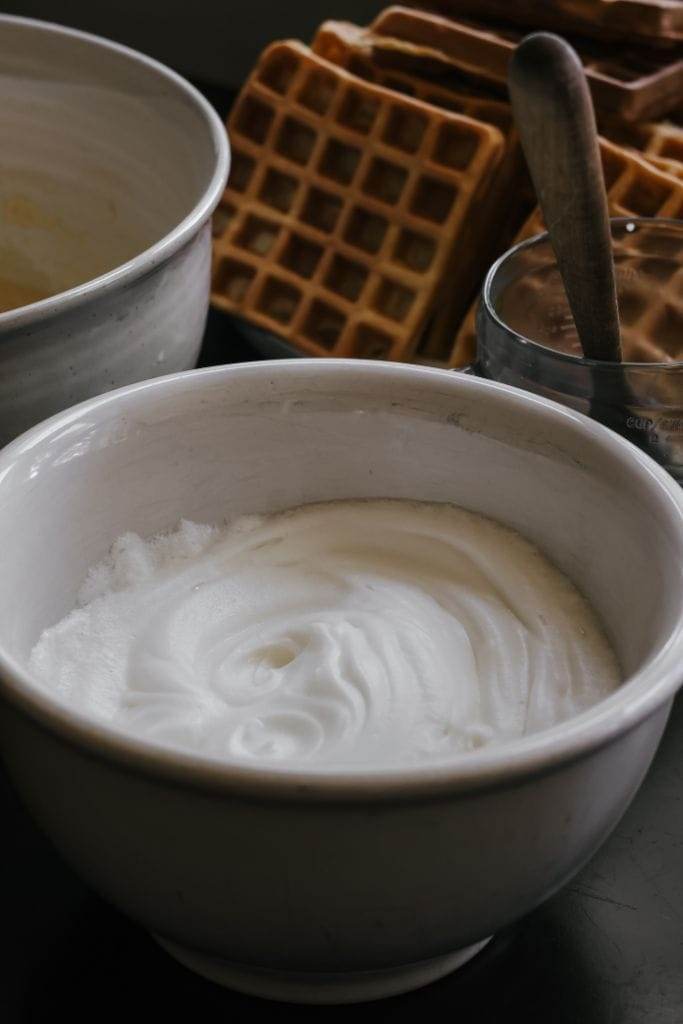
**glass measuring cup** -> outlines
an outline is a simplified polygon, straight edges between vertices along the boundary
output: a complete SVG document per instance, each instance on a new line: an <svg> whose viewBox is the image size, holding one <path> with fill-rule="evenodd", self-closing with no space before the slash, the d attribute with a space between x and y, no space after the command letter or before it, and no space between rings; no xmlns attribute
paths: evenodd
<svg viewBox="0 0 683 1024"><path fill-rule="evenodd" d="M626 436L683 482L683 221L646 218L618 218L611 221L624 354L622 365L584 359L549 238L546 233L515 246L495 262L485 279L477 322L477 357L474 370L477 374L540 394L592 416Z"/></svg>

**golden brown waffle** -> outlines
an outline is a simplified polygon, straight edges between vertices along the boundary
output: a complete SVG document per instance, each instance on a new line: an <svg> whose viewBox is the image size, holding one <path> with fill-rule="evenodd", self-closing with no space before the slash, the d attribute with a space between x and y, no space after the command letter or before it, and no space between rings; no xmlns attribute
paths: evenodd
<svg viewBox="0 0 683 1024"><path fill-rule="evenodd" d="M660 217L683 218L683 185L674 178L656 170L643 158L601 137L600 145L605 181L611 216ZM540 212L537 208L528 220L518 235L518 241L545 230Z"/></svg>
<svg viewBox="0 0 683 1024"><path fill-rule="evenodd" d="M430 70L434 71L434 54L442 54L443 69L452 68L476 81L483 81L502 90L506 89L508 61L524 33L514 30L503 30L467 21L457 21L405 7L393 6L380 13L371 26L372 31L380 35L394 38L428 50L427 62ZM664 115L679 104L683 88L683 61L670 57L663 61L662 57L629 52L628 61L594 43L582 42L577 48L588 80L597 113L629 121L656 118ZM386 61L391 61L391 52L382 55Z"/></svg>
<svg viewBox="0 0 683 1024"><path fill-rule="evenodd" d="M406 38L401 39L377 33L370 27L360 27L350 22L330 21L322 23L312 45L315 50L316 40L321 49L330 48L330 59L342 65L341 54L329 36L329 30L334 26L334 31L342 40L342 49L352 48L354 54L349 63L359 62L359 69L371 63L377 71L383 68L388 75L405 72L428 81L431 71L438 79L437 89L442 86L472 95L501 99L486 81L475 80L473 76L463 75L446 55L437 49L417 43ZM359 71L353 71L361 77L366 77Z"/></svg>
<svg viewBox="0 0 683 1024"><path fill-rule="evenodd" d="M514 130L511 107L507 101L487 95L471 87L467 90L466 83L439 82L405 70L388 68L376 59L378 50L386 41L367 29L348 22L328 20L319 27L312 43L312 50L323 58L344 68L359 77L400 93L411 96L441 109L453 111L498 127L510 143L517 140L517 134Z"/></svg>
<svg viewBox="0 0 683 1024"><path fill-rule="evenodd" d="M460 88L448 88L406 71L389 70L374 60L374 45L379 38L364 29L347 22L327 21L318 29L312 45L314 52L346 68L361 77L445 110L454 110L500 128L506 137L505 155L487 190L481 190L478 203L472 205L460 236L451 271L443 283L434 316L421 338L415 352L414 360L438 365L449 357L454 332L470 303L471 298L498 246L509 243L533 206L533 191L526 170L517 133L513 126L510 105L504 101L467 92Z"/></svg>
<svg viewBox="0 0 683 1024"><path fill-rule="evenodd" d="M683 128L672 123L663 122L628 125L617 123L608 123L603 126L604 134L613 141L637 151L661 171L683 180Z"/></svg>
<svg viewBox="0 0 683 1024"><path fill-rule="evenodd" d="M488 180L503 155L504 139L498 128L433 107L359 79L318 56L302 44L283 41L267 48L239 96L228 125L233 147L233 168L221 208L223 221L216 236L212 302L282 336L309 354L409 359L450 262L453 248L481 183Z"/></svg>
<svg viewBox="0 0 683 1024"><path fill-rule="evenodd" d="M683 181L683 165L677 161L671 160L653 155L646 155L646 160L659 170Z"/></svg>
<svg viewBox="0 0 683 1024"><path fill-rule="evenodd" d="M677 0L426 0L409 0L410 5L432 9L448 16L458 18L462 16L517 24L533 30L543 29L596 37L602 40L623 39L650 46L673 46L683 41L683 5Z"/></svg>
<svg viewBox="0 0 683 1024"><path fill-rule="evenodd" d="M611 216L658 217L683 218L683 182L654 168L643 158L605 139L601 139L600 145L609 207ZM472 361L476 352L476 302L472 307L457 334L449 365L455 367L463 366ZM517 242L546 230L540 211L536 208L518 234ZM659 307L658 302L651 305Z"/></svg>

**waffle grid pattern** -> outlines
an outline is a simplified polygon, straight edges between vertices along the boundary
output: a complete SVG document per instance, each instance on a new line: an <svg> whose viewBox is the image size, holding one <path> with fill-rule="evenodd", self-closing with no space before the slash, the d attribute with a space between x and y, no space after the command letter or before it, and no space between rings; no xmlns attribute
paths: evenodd
<svg viewBox="0 0 683 1024"><path fill-rule="evenodd" d="M680 361L683 350L683 266L669 277L664 270L660 282L660 300L654 304L651 297L638 282L625 281L620 292L620 313L622 321L622 336L629 349L631 361L656 362ZM680 408L683 403L679 384L670 397Z"/></svg>
<svg viewBox="0 0 683 1024"><path fill-rule="evenodd" d="M618 144L626 146L639 153L658 169L683 181L683 128L673 123L662 122L631 125L607 124L604 130L606 136Z"/></svg>
<svg viewBox="0 0 683 1024"><path fill-rule="evenodd" d="M650 166L646 160L603 138L600 142L604 176L611 216L668 217L678 219L683 218L683 185L671 176L665 174ZM540 212L537 208L519 233L518 240L524 239L545 229Z"/></svg>
<svg viewBox="0 0 683 1024"><path fill-rule="evenodd" d="M449 88L405 71L386 69L373 59L373 35L365 29L347 22L327 21L319 28L312 45L314 52L365 80L413 97L440 109L454 111L498 127L506 138L506 152L489 187L480 191L480 201L470 209L450 271L442 285L434 317L423 333L412 358L414 362L438 366L446 365L452 348L454 335L469 305L473 293L485 272L498 242L511 240L533 205L533 191L524 164L518 135L513 125L510 105L505 101L468 92L459 84Z"/></svg>
<svg viewBox="0 0 683 1024"><path fill-rule="evenodd" d="M502 155L505 140L499 130L458 115L437 111L420 102L360 80L315 55L301 43L275 43L264 54L242 92L228 123L233 146L233 169L216 224L212 299L217 306L237 313L291 341L309 354L404 359L410 358L449 261L453 245L479 185L489 177Z"/></svg>

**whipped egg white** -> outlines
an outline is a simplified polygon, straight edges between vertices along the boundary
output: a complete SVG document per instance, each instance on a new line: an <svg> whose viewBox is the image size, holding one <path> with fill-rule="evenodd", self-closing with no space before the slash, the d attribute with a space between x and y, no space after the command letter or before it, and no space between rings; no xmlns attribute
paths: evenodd
<svg viewBox="0 0 683 1024"><path fill-rule="evenodd" d="M531 543L499 523L451 505L394 500L317 503L277 514L245 516L223 529L183 521L175 532L146 540L129 533L116 541L108 558L89 572L76 609L42 634L29 659L35 682L78 711L149 741L225 759L265 764L410 764L433 761L542 730L581 712L609 694L620 682L620 668L593 610L571 582Z"/></svg>

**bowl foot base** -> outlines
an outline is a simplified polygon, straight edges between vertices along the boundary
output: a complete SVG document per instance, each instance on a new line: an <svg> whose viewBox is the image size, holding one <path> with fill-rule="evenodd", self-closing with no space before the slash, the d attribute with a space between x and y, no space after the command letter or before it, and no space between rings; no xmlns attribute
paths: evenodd
<svg viewBox="0 0 683 1024"><path fill-rule="evenodd" d="M375 970L332 973L318 972L293 972L242 965L196 951L155 934L158 943L179 962L194 972L216 983L243 993L273 1000L298 1003L319 1004L334 1004L353 1003L379 999L403 993L429 984L467 963L490 941L490 937L469 946L438 957L395 967Z"/></svg>

